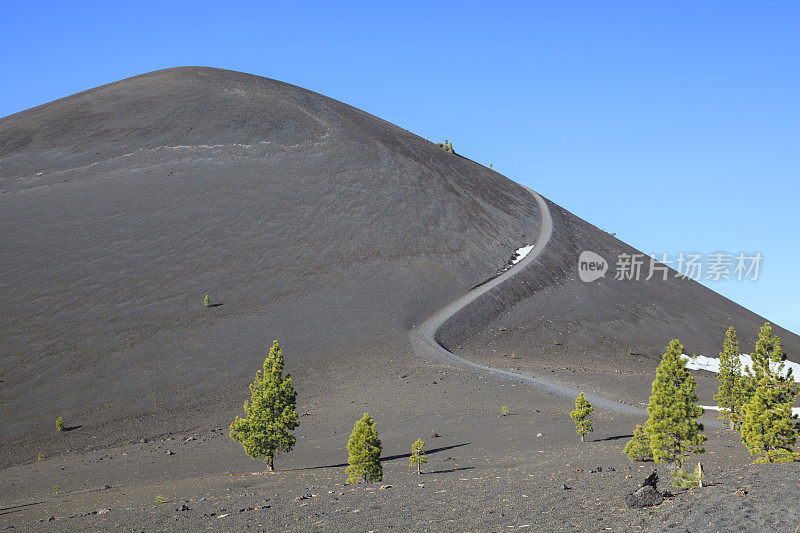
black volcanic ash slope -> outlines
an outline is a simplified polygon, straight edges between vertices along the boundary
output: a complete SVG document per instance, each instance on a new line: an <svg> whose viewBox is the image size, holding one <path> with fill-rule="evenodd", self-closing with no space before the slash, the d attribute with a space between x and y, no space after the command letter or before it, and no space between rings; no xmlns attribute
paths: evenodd
<svg viewBox="0 0 800 533"><path fill-rule="evenodd" d="M81 434L89 441L101 426L121 441L164 429L192 428L234 416L272 338L281 340L294 375L317 376L298 383L326 402L325 387L343 388L320 369L339 366L338 378L369 383L370 376L357 374L359 353L394 358L400 367L410 363L409 329L501 268L516 248L537 240L541 215L531 194L504 177L373 116L310 91L260 77L209 68L178 68L137 76L0 119L0 292L5 300L0 320L0 417L0 442L23 457L34 457L26 442L52 434L56 416L87 426ZM649 373L670 337L679 337L690 351L715 355L727 325L737 325L748 348L763 319L692 281L581 283L576 276L580 251L593 250L612 262L618 253L636 251L551 203L553 235L541 255L523 272L455 315L436 336L450 349L464 344L478 359L492 345L525 355L520 360L613 371L637 366ZM797 361L798 337L778 328L790 358ZM646 379L629 401L644 401L649 383ZM201 304L205 293L222 306L206 309ZM146 418L146 429L129 424ZM628 348L645 355L631 358ZM498 341L498 324L506 328Z"/></svg>
<svg viewBox="0 0 800 533"><path fill-rule="evenodd" d="M440 331L440 339L446 347L465 349L465 357L475 353L482 362L489 364L493 353L515 353L523 357L512 364L538 368L567 368L609 372L631 370L653 373L671 338L678 338L684 345L686 353L718 357L725 332L731 324L737 329L741 352L752 352L760 329L766 319L690 279L681 278L671 269L665 281L660 273L648 281L649 264L645 263L639 280L617 280L613 274L619 254L641 254L637 250L554 204L549 203L553 224L552 237L535 263L518 276L519 282L505 285L455 317ZM609 270L603 278L587 283L580 280L578 273L578 257L585 249L600 254L609 264ZM773 323L773 333L780 337L788 359L800 362L800 337Z"/></svg>
<svg viewBox="0 0 800 533"><path fill-rule="evenodd" d="M535 202L520 186L497 174L373 116L310 91L264 78L218 69L186 67L154 72L103 86L0 119L0 289L4 302L0 325L2 441L15 438L32 429L50 433L55 416L92 424L157 413L163 416L202 404L207 413L223 403L227 412L240 405L239 395L223 398L223 390L244 390L273 338L309 362L348 353L347 346L402 336L411 326L501 267L516 248L537 237L539 216ZM204 294L223 305L207 310L201 305Z"/></svg>

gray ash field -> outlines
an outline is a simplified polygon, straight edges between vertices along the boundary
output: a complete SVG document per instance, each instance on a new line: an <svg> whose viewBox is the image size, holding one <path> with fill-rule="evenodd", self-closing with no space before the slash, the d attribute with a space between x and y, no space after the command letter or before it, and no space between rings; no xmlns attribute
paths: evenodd
<svg viewBox="0 0 800 533"><path fill-rule="evenodd" d="M625 509L624 499L653 467L629 462L620 452L641 416L597 408L594 432L582 446L568 416L573 400L528 384L453 365L411 346L415 327L502 269L517 248L539 241L545 217L531 193L511 180L380 119L310 91L264 78L218 69L187 67L154 72L103 86L0 119L0 292L6 301L0 316L0 526L23 530L195 531L199 529L404 531L621 530L795 530L800 524L798 465L752 465L736 434L711 427L704 462L713 486L681 493L649 512ZM669 340L677 336L690 352L716 356L727 326L734 325L747 352L764 319L690 280L580 282L576 268L579 252L589 249L609 258L634 249L548 201L552 234L537 257L452 316L436 334L442 345L460 357L583 390L633 406L646 402L657 363ZM257 475L264 469L227 436L227 427L249 395L247 388L273 339L279 339L298 394L300 422L294 451L276 458L277 474ZM384 447L384 482L344 487L347 439L356 419L367 410L375 419ZM410 445L419 437L426 441L430 461L423 477L408 468ZM790 360L799 361L799 336L776 327ZM717 380L696 372L701 400L709 404ZM70 431L56 433L53 421L63 415ZM216 306L202 307L205 293Z"/></svg>

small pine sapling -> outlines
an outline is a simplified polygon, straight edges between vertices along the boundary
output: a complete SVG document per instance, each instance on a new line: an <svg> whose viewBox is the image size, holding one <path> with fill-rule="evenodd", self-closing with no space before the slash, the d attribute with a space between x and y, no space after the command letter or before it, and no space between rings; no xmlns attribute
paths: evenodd
<svg viewBox="0 0 800 533"><path fill-rule="evenodd" d="M580 436L582 442L585 442L585 435L588 433L593 431L592 424L590 417L593 411L593 408L586 398L584 393L581 392L579 396L575 400L575 410L570 413L570 416L576 424L576 431Z"/></svg>
<svg viewBox="0 0 800 533"><path fill-rule="evenodd" d="M412 469L415 465L418 471L418 475L421 475L421 466L427 463L427 459L424 448L424 443L421 439L417 439L412 445L412 451L409 462L409 465Z"/></svg>
<svg viewBox="0 0 800 533"><path fill-rule="evenodd" d="M65 428L65 424L63 418L64 417L59 416L56 421L56 429L59 431L63 431Z"/></svg>
<svg viewBox="0 0 800 533"><path fill-rule="evenodd" d="M677 488L703 487L704 474L702 465L699 461L694 472L687 472L680 468L669 473L672 479L672 484Z"/></svg>
<svg viewBox="0 0 800 533"><path fill-rule="evenodd" d="M378 436L373 418L365 412L363 417L357 421L347 444L347 449L349 453L348 466L345 471L348 475L347 484L382 480L382 466L380 462L380 454L382 450L382 446Z"/></svg>
<svg viewBox="0 0 800 533"><path fill-rule="evenodd" d="M210 305L210 300L209 295L205 295L203 301L204 308L205 307L209 307Z"/></svg>
<svg viewBox="0 0 800 533"><path fill-rule="evenodd" d="M509 412L509 411L508 407L504 405L503 407L502 405L500 412L501 416L506 416Z"/></svg>

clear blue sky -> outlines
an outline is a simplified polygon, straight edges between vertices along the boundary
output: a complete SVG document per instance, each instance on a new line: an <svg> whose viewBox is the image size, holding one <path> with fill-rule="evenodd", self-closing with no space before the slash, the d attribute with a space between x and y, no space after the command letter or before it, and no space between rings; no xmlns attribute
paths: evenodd
<svg viewBox="0 0 800 533"><path fill-rule="evenodd" d="M457 152L494 168L648 253L711 252L761 252L765 259L757 282L707 282L711 288L800 334L800 235L800 2L495 2L477 3L299 2L45 2L0 0L0 117L98 85L156 69L182 65L216 66L266 76L311 89L365 110L430 139L451 139Z"/></svg>

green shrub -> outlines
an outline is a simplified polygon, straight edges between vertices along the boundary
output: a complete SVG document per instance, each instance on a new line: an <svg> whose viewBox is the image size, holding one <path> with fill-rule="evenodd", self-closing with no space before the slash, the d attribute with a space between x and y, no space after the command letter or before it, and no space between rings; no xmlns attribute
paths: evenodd
<svg viewBox="0 0 800 533"><path fill-rule="evenodd" d="M412 467L417 466L418 471L418 475L421 474L421 469L422 465L427 463L427 457L425 456L424 443L421 439L417 439L412 445L412 451L409 462L409 466Z"/></svg>
<svg viewBox="0 0 800 533"><path fill-rule="evenodd" d="M58 417L56 421L56 428L58 431L62 431L66 428L65 427L64 421L62 417Z"/></svg>
<svg viewBox="0 0 800 533"><path fill-rule="evenodd" d="M380 455L382 448L375 426L375 422L369 414L364 413L363 417L357 421L348 442L347 447L349 454L348 462L349 466L345 470L348 475L347 484L382 480L382 466L380 462Z"/></svg>
<svg viewBox="0 0 800 533"><path fill-rule="evenodd" d="M698 464L694 472L686 472L681 468L670 472L673 486L680 488L702 487L704 478L702 464L698 462Z"/></svg>
<svg viewBox="0 0 800 533"><path fill-rule="evenodd" d="M509 412L509 411L508 407L504 405L503 407L502 405L500 412L501 416L506 416Z"/></svg>
<svg viewBox="0 0 800 533"><path fill-rule="evenodd" d="M210 300L209 295L205 295L203 300L203 304L205 307L209 307L210 303Z"/></svg>
<svg viewBox="0 0 800 533"><path fill-rule="evenodd" d="M158 504L162 504L167 502L168 500L164 496L160 495L159 495L155 498L155 502Z"/></svg>
<svg viewBox="0 0 800 533"><path fill-rule="evenodd" d="M436 143L436 145L444 150L449 153L454 154L453 144L446 139L445 139L444 143Z"/></svg>

